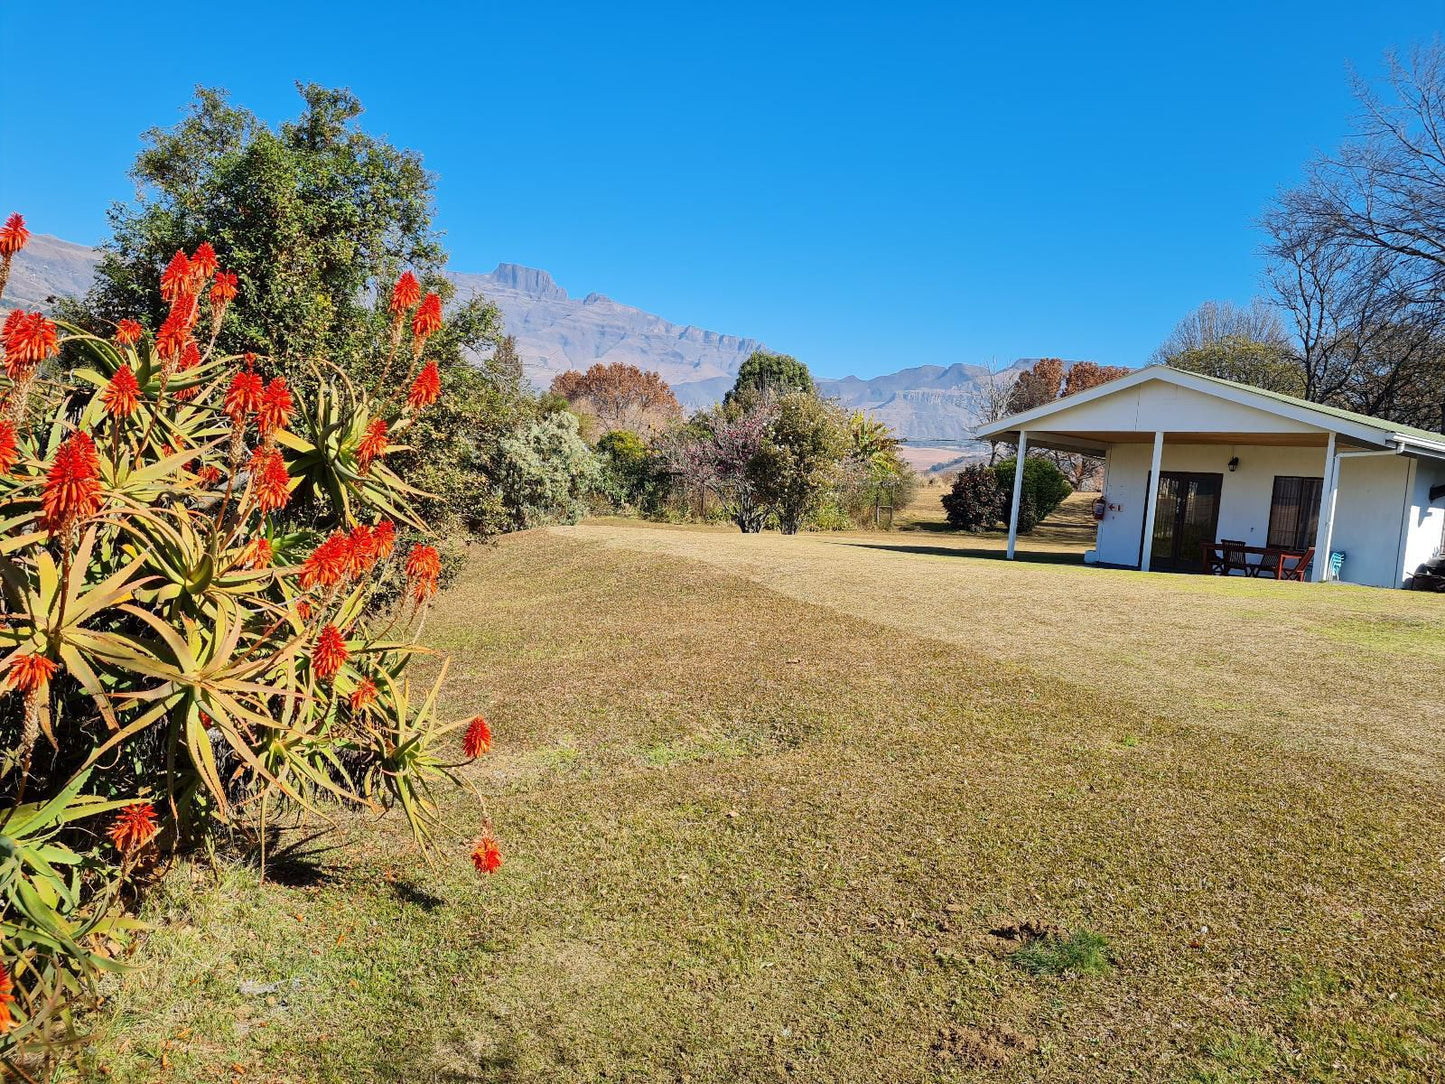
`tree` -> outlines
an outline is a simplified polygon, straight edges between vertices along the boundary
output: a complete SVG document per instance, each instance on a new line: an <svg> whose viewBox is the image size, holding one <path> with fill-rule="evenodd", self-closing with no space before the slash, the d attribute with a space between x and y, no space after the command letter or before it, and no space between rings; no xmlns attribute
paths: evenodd
<svg viewBox="0 0 1445 1084"><path fill-rule="evenodd" d="M1356 77L1353 89L1361 110L1354 130L1334 154L1318 157L1309 167L1303 184L1283 193L1263 223L1269 234L1270 281L1277 300L1293 319L1298 338L1294 354L1302 370L1305 398L1410 424L1441 428L1445 397L1445 156L1445 49L1439 42L1402 57L1389 53L1386 85L1379 90Z"/></svg>
<svg viewBox="0 0 1445 1084"><path fill-rule="evenodd" d="M973 384L969 392L969 407L971 416L975 424L980 425L1000 420L1014 412L1010 409L1013 380L994 358L984 368L984 372ZM989 463L993 463L997 456L998 442L990 441Z"/></svg>
<svg viewBox="0 0 1445 1084"><path fill-rule="evenodd" d="M729 404L740 397L755 395L778 397L793 392L814 393L815 385L806 365L789 355L757 350L741 363L733 388L725 395L724 402Z"/></svg>
<svg viewBox="0 0 1445 1084"><path fill-rule="evenodd" d="M682 408L671 389L656 372L641 370L633 365L617 362L608 364L596 363L584 372L568 371L558 374L551 383L550 391L565 397L574 410L585 410L595 415L607 431L626 430L647 434L658 431L682 418Z"/></svg>
<svg viewBox="0 0 1445 1084"><path fill-rule="evenodd" d="M1006 414L1023 412L1118 378L1130 372L1126 367L1103 366L1087 361L1073 363L1066 372L1062 359L1044 357L1020 374L1008 394ZM1060 470L1068 475L1077 487L1082 487L1097 470L1099 462L1098 458L1064 452L1051 451L1035 453L1050 458ZM992 445L990 463L996 458L996 445Z"/></svg>
<svg viewBox="0 0 1445 1084"><path fill-rule="evenodd" d="M1303 370L1286 345L1227 336L1203 345L1185 350L1171 356L1167 363L1176 368L1241 383L1292 396L1304 396L1306 389Z"/></svg>
<svg viewBox="0 0 1445 1084"><path fill-rule="evenodd" d="M1288 347L1289 337L1277 311L1261 299L1253 299L1248 307L1238 306L1231 302L1205 301L1179 322L1171 333L1154 352L1150 360L1155 363L1172 364L1171 358L1226 340L1254 342L1284 348Z"/></svg>
<svg viewBox="0 0 1445 1084"><path fill-rule="evenodd" d="M1091 361L1082 361L1074 364L1068 369L1060 397L1066 397L1123 377L1130 372L1129 368L1118 366L1103 366Z"/></svg>
<svg viewBox="0 0 1445 1084"><path fill-rule="evenodd" d="M841 409L811 393L797 391L779 397L765 433L765 439L747 468L758 500L775 511L783 534L796 534L832 482L837 479L843 458L850 447L847 420Z"/></svg>
<svg viewBox="0 0 1445 1084"><path fill-rule="evenodd" d="M338 366L360 387L393 386L406 369L406 358L392 368L384 348L391 328L386 303L398 272L406 266L446 304L454 289L440 273L447 257L431 227L433 179L417 156L360 130L361 103L349 91L297 85L304 104L300 116L273 129L218 90L199 89L184 119L173 128L148 131L132 171L138 195L110 209L113 235L104 245L94 287L84 301L63 306L62 315L107 337L121 318L136 318L154 332L170 306L161 291L161 273L176 251L191 252L202 239L214 245L222 268L236 275L238 292L216 330L216 350L225 353L257 352L263 373L285 375L299 392L312 390L316 358ZM484 472L500 438L530 418L533 408L512 348L498 343L501 317L492 305L476 300L450 309L445 325L426 343L426 360L437 362L447 405L412 428L396 461L403 479L441 497L421 502L433 520L462 519L477 527L499 526L486 496L495 492ZM492 360L476 367L469 358L489 354Z"/></svg>
<svg viewBox="0 0 1445 1084"><path fill-rule="evenodd" d="M1356 76L1353 91L1362 111L1355 130L1333 156L1321 156L1309 167L1305 184L1283 195L1279 210L1314 236L1372 252L1400 258L1413 297L1438 306L1445 295L1445 133L1445 49L1438 41L1403 58L1395 53L1388 54L1387 90L1383 94Z"/></svg>
<svg viewBox="0 0 1445 1084"><path fill-rule="evenodd" d="M752 468L753 462L765 443L776 408L771 402L759 399L746 404L740 402L718 405L697 415L673 435L664 448L672 469L687 486L702 488L714 494L743 534L762 531L771 509L758 490L758 479Z"/></svg>
<svg viewBox="0 0 1445 1084"><path fill-rule="evenodd" d="M1061 394L1064 382L1064 366L1062 360L1057 358L1043 358L1035 362L1033 366L1019 374L1011 389L1008 402L1008 413L1012 414L1029 410L1053 401Z"/></svg>

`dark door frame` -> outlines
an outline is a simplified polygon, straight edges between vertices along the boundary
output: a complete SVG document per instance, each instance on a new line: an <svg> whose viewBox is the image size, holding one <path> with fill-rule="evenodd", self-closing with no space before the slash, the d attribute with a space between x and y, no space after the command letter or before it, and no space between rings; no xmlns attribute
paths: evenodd
<svg viewBox="0 0 1445 1084"><path fill-rule="evenodd" d="M1219 515L1222 502L1223 473L1217 472L1160 470L1157 483L1151 470L1149 475L1148 498L1157 504L1159 497L1159 484L1167 477L1186 479L1212 479L1217 484L1215 505L1208 532L1210 542L1217 537ZM1171 537L1175 538L1174 548L1176 552L1169 558L1157 559L1151 557L1150 570L1171 571L1192 571L1197 567L1202 570L1202 559L1196 557L1182 557L1177 552L1177 531L1186 514L1189 501L1182 501L1176 511L1174 524L1170 528ZM1146 544L1152 548L1153 540L1145 537L1147 518L1147 513L1141 527L1138 567L1142 567ZM1156 513L1155 529L1157 533L1159 524Z"/></svg>

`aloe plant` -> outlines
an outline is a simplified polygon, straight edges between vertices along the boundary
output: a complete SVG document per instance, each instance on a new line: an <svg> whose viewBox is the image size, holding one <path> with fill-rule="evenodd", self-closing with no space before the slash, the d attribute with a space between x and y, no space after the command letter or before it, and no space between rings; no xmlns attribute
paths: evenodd
<svg viewBox="0 0 1445 1084"><path fill-rule="evenodd" d="M414 386L360 390L337 370L318 362L302 403L263 356L215 356L213 345L235 285L205 245L191 257L179 252L161 279L172 313L154 337L125 320L110 339L29 312L8 318L0 335L6 365L0 390L0 702L0 861L0 1060L69 1028L73 1007L99 971L116 966L107 949L133 927L112 904L149 849L213 844L220 837L265 840L267 818L289 805L320 814L336 803L377 810L400 807L425 853L436 836L435 785L459 779L444 740L459 726L437 715L442 675L418 688L409 678L423 611L436 587L435 550L419 545L406 563L393 550L396 523L425 534L412 490L384 462L410 423L438 395L436 368L423 362L426 340L440 325L439 301L393 293L391 339L377 350L395 356L412 308L412 368L423 366ZM378 604L378 586L411 577L398 602ZM95 817L116 816L108 834L95 829ZM58 368L62 348L74 365Z"/></svg>

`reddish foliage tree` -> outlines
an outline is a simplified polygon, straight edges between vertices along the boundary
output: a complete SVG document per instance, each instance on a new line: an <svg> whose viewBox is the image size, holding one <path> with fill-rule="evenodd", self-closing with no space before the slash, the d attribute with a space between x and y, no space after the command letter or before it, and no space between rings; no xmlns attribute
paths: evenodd
<svg viewBox="0 0 1445 1084"><path fill-rule="evenodd" d="M605 430L654 431L682 417L682 408L667 383L656 373L618 362L609 364L596 363L584 372L570 371L559 374L553 379L550 390L566 398L571 405L595 414Z"/></svg>
<svg viewBox="0 0 1445 1084"><path fill-rule="evenodd" d="M1068 371L1062 392L1064 397L1078 393L1119 378L1131 371L1122 366L1102 366L1092 361L1084 361L1073 364Z"/></svg>
<svg viewBox="0 0 1445 1084"><path fill-rule="evenodd" d="M1026 411L1053 401L1059 397L1064 381L1064 366L1062 360L1057 358L1043 358L1019 375L1010 393L1009 404L1010 414Z"/></svg>

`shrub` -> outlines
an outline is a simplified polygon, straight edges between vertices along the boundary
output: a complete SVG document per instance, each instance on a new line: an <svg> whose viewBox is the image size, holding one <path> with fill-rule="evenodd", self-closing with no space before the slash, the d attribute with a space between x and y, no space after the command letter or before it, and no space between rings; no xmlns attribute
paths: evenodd
<svg viewBox="0 0 1445 1084"><path fill-rule="evenodd" d="M599 470L599 490L612 506L620 510L633 510L645 515L654 515L660 510L667 491L667 478L656 455L636 433L629 430L614 430L604 435L598 442L596 448Z"/></svg>
<svg viewBox="0 0 1445 1084"><path fill-rule="evenodd" d="M18 310L4 324L4 406L0 424L0 744L0 925L0 1063L69 1023L73 1002L111 962L99 950L103 936L123 937L128 925L111 910L120 888L158 847L212 846L222 838L265 839L267 821L285 808L335 801L370 810L401 806L419 845L428 852L436 828L429 791L462 757L441 741L456 728L436 716L444 662L429 689L413 690L408 665L425 651L412 634L437 588L441 561L431 545L396 546L397 526L427 532L414 506L421 495L393 474L386 459L443 389L426 344L442 323L439 300L403 285L393 297L390 343L376 346L395 375L372 396L326 364L316 364L304 398L279 375L263 381L271 359L217 355L213 344L235 286L206 244L190 257L178 252L161 280L172 308L155 335L125 319L109 339ZM372 604L379 584L399 584L403 598L387 613ZM495 869L493 842L479 849L478 868ZM53 365L63 346L77 367L63 372Z"/></svg>
<svg viewBox="0 0 1445 1084"><path fill-rule="evenodd" d="M1024 489L1021 503L1031 499L1033 507L1032 521L1026 530L1023 525L1024 518L1022 506L1020 514L1020 531L1026 533L1055 510L1073 491L1072 485L1060 469L1048 459L1029 455L1025 460L1023 482ZM997 462L993 468L998 487L1001 492L1004 515L1011 504L1016 462L1016 457Z"/></svg>
<svg viewBox="0 0 1445 1084"><path fill-rule="evenodd" d="M559 410L535 419L500 441L494 476L514 525L521 529L555 521L575 523L586 514L586 495L595 491L600 481L597 460L579 434L577 417L566 410Z"/></svg>
<svg viewBox="0 0 1445 1084"><path fill-rule="evenodd" d="M941 499L949 525L957 529L978 532L993 528L1001 514L1002 496L994 470L985 464L971 464L958 473L949 492L943 495Z"/></svg>

